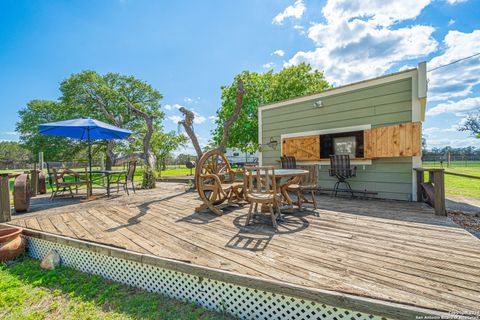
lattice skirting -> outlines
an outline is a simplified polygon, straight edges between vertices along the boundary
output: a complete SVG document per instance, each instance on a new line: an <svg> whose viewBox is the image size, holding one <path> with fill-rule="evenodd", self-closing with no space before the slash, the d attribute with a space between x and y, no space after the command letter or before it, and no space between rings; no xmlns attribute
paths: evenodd
<svg viewBox="0 0 480 320"><path fill-rule="evenodd" d="M169 297L198 304L208 309L227 313L241 319L279 319L328 319L343 320L372 319L379 320L385 318L364 313L357 312L315 302L259 290L175 271L137 262L104 255L89 251L32 237L26 237L29 255L36 259L42 259L50 250L55 249L61 256L62 264L90 274L95 274L120 283L144 289L148 291L161 293Z"/></svg>

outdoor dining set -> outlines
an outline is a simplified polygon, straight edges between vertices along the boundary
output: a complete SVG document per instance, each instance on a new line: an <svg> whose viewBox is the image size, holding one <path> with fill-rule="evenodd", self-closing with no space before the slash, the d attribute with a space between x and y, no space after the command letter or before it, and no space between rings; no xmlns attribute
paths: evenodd
<svg viewBox="0 0 480 320"><path fill-rule="evenodd" d="M302 210L305 203L313 203L313 208L317 210L316 191L320 190L318 179L319 170L318 165L297 165L294 157L282 156L281 161L281 168L252 166L248 166L234 170L225 155L217 149L205 153L199 160L196 170L195 184L198 193L203 203L195 210L199 212L208 209L218 215L223 215L222 207L245 203L249 204L249 210L246 220L246 225L250 224L260 205L261 212L269 214L274 229L278 229L278 223L283 221L282 211ZM339 175L346 171L346 165L351 170L349 161L345 161L344 155L331 156L332 167L330 171L330 175ZM340 176L338 182L344 182L346 177ZM289 193L294 193L297 199L292 200ZM341 167L337 166L341 162L345 164Z"/></svg>

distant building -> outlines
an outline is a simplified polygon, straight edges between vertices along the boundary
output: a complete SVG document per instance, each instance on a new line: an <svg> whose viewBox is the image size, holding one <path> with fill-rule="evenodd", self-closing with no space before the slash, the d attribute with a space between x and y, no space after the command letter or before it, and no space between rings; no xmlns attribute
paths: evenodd
<svg viewBox="0 0 480 320"><path fill-rule="evenodd" d="M241 151L238 149L227 149L225 152L226 157L227 157L231 164L239 165L243 165L246 163L254 163L258 162L258 156L259 156L258 152L245 152Z"/></svg>

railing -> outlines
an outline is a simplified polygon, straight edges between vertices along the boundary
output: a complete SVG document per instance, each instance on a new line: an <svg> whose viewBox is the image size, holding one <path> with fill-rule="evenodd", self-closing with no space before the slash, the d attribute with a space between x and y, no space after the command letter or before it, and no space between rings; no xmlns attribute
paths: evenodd
<svg viewBox="0 0 480 320"><path fill-rule="evenodd" d="M435 211L436 215L447 216L445 198L444 170L445 169L435 169L419 168L415 168L417 176L417 202L426 202L432 205ZM429 173L428 174L428 181L425 181L425 172Z"/></svg>

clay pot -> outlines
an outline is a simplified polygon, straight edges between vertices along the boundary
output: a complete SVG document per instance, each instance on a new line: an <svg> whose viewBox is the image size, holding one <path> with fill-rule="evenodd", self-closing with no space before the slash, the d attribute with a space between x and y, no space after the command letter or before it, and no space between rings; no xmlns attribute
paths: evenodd
<svg viewBox="0 0 480 320"><path fill-rule="evenodd" d="M0 229L0 262L16 259L15 258L24 251L26 242L24 238L20 237L20 235L24 229L20 228L13 227L11 228Z"/></svg>

